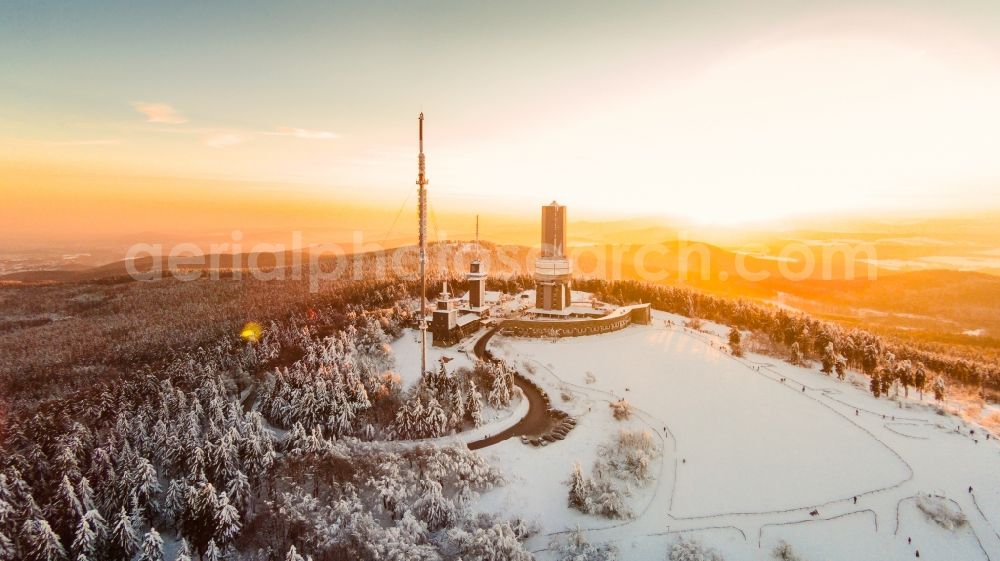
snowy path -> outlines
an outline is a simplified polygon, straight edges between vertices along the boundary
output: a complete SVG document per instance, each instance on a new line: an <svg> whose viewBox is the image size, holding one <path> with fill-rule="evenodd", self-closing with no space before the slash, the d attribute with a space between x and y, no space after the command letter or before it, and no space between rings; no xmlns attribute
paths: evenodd
<svg viewBox="0 0 1000 561"><path fill-rule="evenodd" d="M519 389L528 408L520 416L516 422L511 424L500 432L492 431L489 436L473 441L468 441L469 448L475 450L495 445L505 440L523 435L532 436L542 434L552 425L552 421L547 412L547 408L544 396L538 388L525 380L519 372L514 378L514 383ZM473 348L474 356L480 360L491 360L492 356L487 349L488 342L498 331L501 327L497 326L488 331L476 340Z"/></svg>
<svg viewBox="0 0 1000 561"><path fill-rule="evenodd" d="M721 336L726 328L714 325L715 335L662 325L633 327L615 334L550 341L498 338L491 348L513 364L522 364L549 394L573 393L572 401L561 405L581 421L558 456L542 450L521 450L505 442L494 456L519 484L483 496L482 508L528 503L549 536L579 524L593 541L617 542L625 559L662 557L667 544L678 533L694 534L735 559L768 558L777 539L785 538L808 559L909 560L919 546L925 559L942 543L948 544L944 551L964 552L955 558L1000 561L1000 495L995 474L1000 472L1000 447L995 439L975 443L961 419L941 415L918 401L877 400L852 384L763 356L732 357ZM565 507L565 481L572 461L592 462L597 446L618 431L605 404L623 396L634 404L639 421L661 437L664 447L657 484L635 491L635 520L611 521L582 515ZM913 497L931 492L949 497L968 519L967 530L921 540L941 530L914 513ZM530 545L544 552L549 537L542 536Z"/></svg>

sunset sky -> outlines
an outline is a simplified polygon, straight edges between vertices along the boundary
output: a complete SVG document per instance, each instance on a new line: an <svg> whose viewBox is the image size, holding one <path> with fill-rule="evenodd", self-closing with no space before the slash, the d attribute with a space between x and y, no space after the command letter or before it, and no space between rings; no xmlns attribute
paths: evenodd
<svg viewBox="0 0 1000 561"><path fill-rule="evenodd" d="M134 232L319 226L333 219L383 230L414 199L416 114L425 111L431 200L441 215L526 213L534 218L539 204L555 199L570 205L575 217L677 217L712 224L735 224L823 212L944 211L1000 207L1000 4L994 1L654 2L216 2L8 1L0 4L0 224L5 236L126 235Z"/></svg>

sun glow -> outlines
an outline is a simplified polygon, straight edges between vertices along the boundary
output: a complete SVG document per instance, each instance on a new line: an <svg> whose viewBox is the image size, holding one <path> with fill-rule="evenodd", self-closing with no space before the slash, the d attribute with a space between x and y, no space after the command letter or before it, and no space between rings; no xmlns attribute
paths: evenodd
<svg viewBox="0 0 1000 561"><path fill-rule="evenodd" d="M831 9L733 30L716 21L691 36L648 28L637 18L606 31L615 36L603 47L585 43L570 31L565 40L582 50L573 53L521 40L515 47L486 36L481 52L469 53L460 42L440 46L449 61L468 72L437 73L427 89L400 85L411 69L381 62L382 50L372 60L350 61L351 76L370 79L394 92L391 97L363 96L340 85L328 94L345 102L291 102L270 82L245 89L267 98L260 109L244 100L238 110L220 100L240 100L223 84L201 81L174 84L155 94L131 97L124 77L97 86L112 108L78 126L58 112L17 111L0 133L0 179L14 195L0 219L41 233L61 229L45 216L102 214L110 201L147 199L144 208L129 208L128 225L162 217L164 192L194 192L192 203L214 196L206 181L243 182L255 199L281 206L293 195L299 208L337 203L378 207L391 214L412 193L415 151L412 119L419 99L427 113L427 151L432 205L440 212L520 214L553 197L574 207L574 217L634 216L681 217L697 223L728 226L807 214L991 207L1000 205L1000 142L994 132L1000 129L1000 50L995 36L977 31L974 24L896 9ZM63 182L75 193L61 209L53 209L39 185ZM50 171L46 177L11 180L11 167L29 165ZM100 170L83 182L52 175L78 168ZM101 201L85 191L84 182L103 192L110 183L121 192ZM274 62L232 56L228 62L265 67ZM42 218L25 219L24 208L45 208ZM166 191L163 181L144 182L143 177L177 178ZM411 47L388 42L380 47L391 53ZM265 183L282 185L282 189L259 189ZM300 81L315 80L316 75L295 75ZM88 107L61 108L85 114ZM560 42L544 34L546 45Z"/></svg>

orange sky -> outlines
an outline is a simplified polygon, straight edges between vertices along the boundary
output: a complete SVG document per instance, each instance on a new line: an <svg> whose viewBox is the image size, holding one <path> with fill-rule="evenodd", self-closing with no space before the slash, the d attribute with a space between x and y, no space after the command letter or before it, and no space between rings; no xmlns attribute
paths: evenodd
<svg viewBox="0 0 1000 561"><path fill-rule="evenodd" d="M0 74L0 217L6 239L127 236L142 232L207 233L236 228L267 231L314 228L388 233L401 207L397 230L412 227L416 112L426 110L430 198L445 231L465 230L475 214L533 220L538 205L556 199L572 208L574 218L603 219L636 216L733 226L827 213L947 212L1000 207L1000 5L972 2L762 2L750 8L739 2L606 4L594 1L533 7L511 5L304 5L293 8L227 2L121 6L110 12L71 5L0 7L0 49L19 54Z"/></svg>

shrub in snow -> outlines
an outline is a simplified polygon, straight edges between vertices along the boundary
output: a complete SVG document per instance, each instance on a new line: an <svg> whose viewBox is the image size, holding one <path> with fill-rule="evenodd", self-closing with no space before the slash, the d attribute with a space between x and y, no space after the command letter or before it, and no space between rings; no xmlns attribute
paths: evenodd
<svg viewBox="0 0 1000 561"><path fill-rule="evenodd" d="M772 552L772 556L779 561L805 561L795 553L791 545L781 539Z"/></svg>
<svg viewBox="0 0 1000 561"><path fill-rule="evenodd" d="M632 413L630 404L624 398L609 404L609 405L612 410L613 415L616 420L626 420L630 418Z"/></svg>
<svg viewBox="0 0 1000 561"><path fill-rule="evenodd" d="M595 514L611 518L630 518L634 515L625 503L624 499L629 493L628 488L621 489L607 481L595 480L584 476L578 462L573 468L570 478L567 482L569 486L568 502L569 506L587 514Z"/></svg>
<svg viewBox="0 0 1000 561"><path fill-rule="evenodd" d="M706 547L696 540L688 538L682 537L673 544L668 552L667 560L672 561L724 561L723 556L713 549Z"/></svg>
<svg viewBox="0 0 1000 561"><path fill-rule="evenodd" d="M632 431L622 429L619 433L617 440L613 446L602 446L596 468L599 473L609 473L620 479L642 485L652 479L653 475L651 467L654 459L659 456L660 452L655 443L652 434L648 431Z"/></svg>
<svg viewBox="0 0 1000 561"><path fill-rule="evenodd" d="M560 561L616 561L618 557L618 548L612 544L591 544L586 538L586 534L578 527L564 536L554 539L550 547L556 551Z"/></svg>
<svg viewBox="0 0 1000 561"><path fill-rule="evenodd" d="M919 496L916 501L916 505L919 510L924 513L927 518L942 527L948 530L954 530L963 526L968 522L965 515L951 502L939 497L929 497Z"/></svg>
<svg viewBox="0 0 1000 561"><path fill-rule="evenodd" d="M634 514L625 503L624 498L630 494L627 487L623 489L619 488L609 482L603 481L595 483L593 497L590 503L592 513L599 514L608 518L621 519L633 518Z"/></svg>
<svg viewBox="0 0 1000 561"><path fill-rule="evenodd" d="M530 561L534 559L530 552L524 549L510 524L503 521L487 528L479 528L469 531L454 529L449 532L448 536L461 552L461 559L468 561Z"/></svg>

